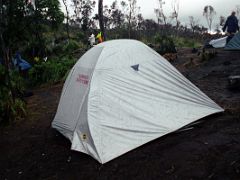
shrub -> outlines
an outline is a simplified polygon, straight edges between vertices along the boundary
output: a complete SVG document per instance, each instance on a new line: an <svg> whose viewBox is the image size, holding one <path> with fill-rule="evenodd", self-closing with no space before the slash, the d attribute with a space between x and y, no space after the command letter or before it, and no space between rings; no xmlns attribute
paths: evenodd
<svg viewBox="0 0 240 180"><path fill-rule="evenodd" d="M201 46L201 43L198 42L194 39L185 38L181 37L176 37L178 38L174 38L174 42L177 47L184 47L195 48Z"/></svg>
<svg viewBox="0 0 240 180"><path fill-rule="evenodd" d="M25 87L24 81L22 77L20 75L18 71L14 70L10 70L8 74L4 66L0 65L0 75L1 79L0 90L0 123L5 123L14 122L14 121L25 117L26 115L26 105L22 98Z"/></svg>
<svg viewBox="0 0 240 180"><path fill-rule="evenodd" d="M71 40L63 46L63 49L64 53L68 53L67 54L71 53L71 52L76 50L80 48L81 47L80 43L76 42L78 41Z"/></svg>
<svg viewBox="0 0 240 180"><path fill-rule="evenodd" d="M76 34L76 40L80 41L84 39L85 38L86 38L84 33L82 31L78 31ZM74 38L74 37L73 36L73 38Z"/></svg>
<svg viewBox="0 0 240 180"><path fill-rule="evenodd" d="M55 59L49 60L46 62L42 62L38 64L35 64L34 66L29 72L30 81L33 86L38 85L40 85L46 83L54 83L58 81L63 80L66 75L71 68L72 68L76 61L77 60L75 60L69 56L67 56L61 59Z"/></svg>
<svg viewBox="0 0 240 180"><path fill-rule="evenodd" d="M78 42L74 40L71 40L69 41L66 40L58 44L53 48L53 52L54 54L59 56L67 54L71 54L72 53L78 49L86 49L86 47L82 42Z"/></svg>
<svg viewBox="0 0 240 180"><path fill-rule="evenodd" d="M156 46L155 48L157 49L155 49L158 53L162 55L168 53L176 53L175 45L173 40L170 36L164 35L158 35L156 36L155 37L155 42Z"/></svg>

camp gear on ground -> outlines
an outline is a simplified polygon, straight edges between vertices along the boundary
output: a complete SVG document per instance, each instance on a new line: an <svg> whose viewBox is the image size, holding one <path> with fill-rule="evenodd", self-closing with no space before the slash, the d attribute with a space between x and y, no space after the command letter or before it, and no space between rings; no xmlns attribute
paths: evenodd
<svg viewBox="0 0 240 180"><path fill-rule="evenodd" d="M103 41L102 33L100 32L99 32L96 38L98 39L98 43L102 43Z"/></svg>

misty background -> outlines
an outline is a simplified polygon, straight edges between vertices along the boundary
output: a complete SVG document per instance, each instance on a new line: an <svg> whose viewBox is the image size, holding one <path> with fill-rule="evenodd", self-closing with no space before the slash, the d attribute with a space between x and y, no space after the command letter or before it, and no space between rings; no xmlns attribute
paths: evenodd
<svg viewBox="0 0 240 180"><path fill-rule="evenodd" d="M220 20L220 16L222 16L226 18L230 15L232 11L236 11L238 6L240 8L240 4L239 0L203 0L199 1L187 0L179 0L179 19L182 25L190 27L189 26L189 16L193 16L195 20L197 20L199 25L207 26L206 18L203 15L203 10L206 5L209 5L213 7L216 13L216 14L213 20L213 30L218 25L219 25ZM142 14L144 19L152 19L156 21L157 21L156 14L155 16L154 10L156 7L157 9L159 5L158 0L137 0L137 6L141 7L140 8L138 12ZM174 21L170 18L172 11L173 13L172 5L172 1L170 0L165 0L163 6L163 10L167 17L169 22L174 24ZM108 7L115 1L113 0L106 0L104 1L103 2L103 6L107 5ZM97 12L97 8L98 0L96 0L96 4L95 9L93 15L98 13ZM60 0L60 2L62 6L62 11L66 13L63 6L62 0ZM68 4L71 5L71 0L67 0ZM73 9L69 11L73 14ZM119 5L121 1L122 0L118 0ZM125 1L128 2L127 0Z"/></svg>

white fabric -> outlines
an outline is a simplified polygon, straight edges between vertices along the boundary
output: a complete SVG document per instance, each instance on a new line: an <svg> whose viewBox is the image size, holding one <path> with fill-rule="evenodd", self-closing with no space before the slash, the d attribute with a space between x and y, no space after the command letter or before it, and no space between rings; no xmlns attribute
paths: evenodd
<svg viewBox="0 0 240 180"><path fill-rule="evenodd" d="M180 128L192 122L211 114L223 111L222 109L181 74L165 59L147 46L140 42L132 40L115 40L102 43L94 47L81 57L70 73L65 83L55 118L52 125L73 142L71 149L86 153L90 155L101 163L107 162L127 152L148 142ZM131 68L135 65L139 65L137 69Z"/></svg>
<svg viewBox="0 0 240 180"><path fill-rule="evenodd" d="M208 43L213 46L215 48L224 48L226 46L227 36L225 37L213 40L212 40Z"/></svg>
<svg viewBox="0 0 240 180"><path fill-rule="evenodd" d="M96 35L92 34L91 35L89 38L90 45L93 46L95 43L95 36Z"/></svg>

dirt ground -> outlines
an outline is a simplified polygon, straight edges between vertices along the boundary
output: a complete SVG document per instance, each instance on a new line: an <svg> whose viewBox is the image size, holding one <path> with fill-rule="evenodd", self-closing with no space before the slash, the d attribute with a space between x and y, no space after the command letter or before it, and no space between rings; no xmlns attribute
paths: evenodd
<svg viewBox="0 0 240 180"><path fill-rule="evenodd" d="M28 119L17 123L13 126L0 128L0 180L31 179L65 179L89 180L93 179L100 180L148 179L221 179L225 180L240 179L240 91L231 91L227 88L229 75L240 75L240 52L229 52L218 50L215 58L205 62L199 62L199 57L188 49L181 49L178 53L178 59L172 62L183 74L211 98L226 110L224 113L213 115L200 120L201 123L195 125L189 130L172 133L147 144L103 165L100 164L89 156L79 152L70 151L70 142L56 131L50 127L50 125L54 117L61 91L62 84L58 84L47 87L39 88L33 91L35 94L27 99L29 111L29 115Z"/></svg>

